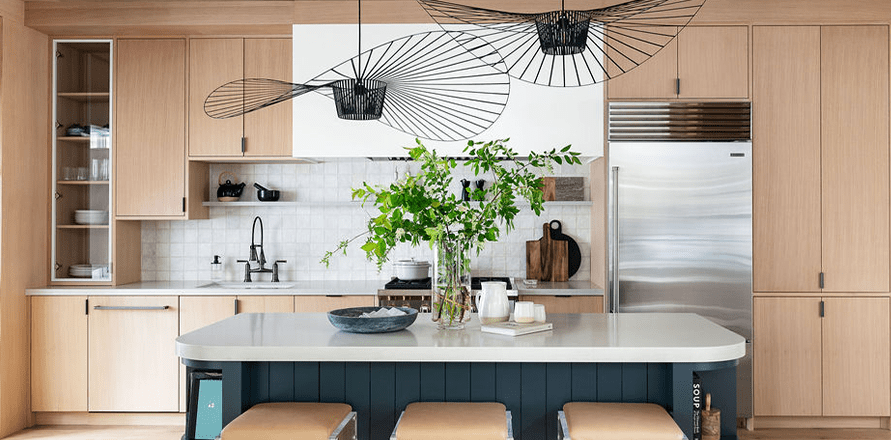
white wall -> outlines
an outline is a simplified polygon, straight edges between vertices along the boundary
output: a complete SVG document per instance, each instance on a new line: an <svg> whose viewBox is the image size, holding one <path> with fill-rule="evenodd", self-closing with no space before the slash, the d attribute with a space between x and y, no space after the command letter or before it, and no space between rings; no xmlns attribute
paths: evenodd
<svg viewBox="0 0 891 440"><path fill-rule="evenodd" d="M142 221L143 281L210 279L210 263L214 254L223 256L227 280L242 280L244 267L234 261L248 257L253 217L260 215L265 225L265 248L267 260L285 259L289 262L282 266L281 280L362 280L389 279L393 269L387 264L379 274L374 263L368 262L358 245L351 246L347 255L335 256L329 269L318 263L325 251L334 248L339 241L361 232L369 215L360 206L340 206L329 203L350 201L351 188L365 181L372 183L391 183L397 171L402 175L408 170L418 170L419 164L411 162L374 162L363 159L351 159L308 165L285 164L259 165L242 164L212 165L210 175L214 201L218 175L224 170L234 171L247 185L241 201L256 200L256 192L251 186L254 182L283 191L282 201L318 202L302 206L226 207L211 207L209 220L177 221ZM499 242L489 244L479 256L473 258L472 269L475 274L523 277L525 272L525 241L541 238L542 223L555 219L563 221L563 230L579 243L583 257L580 270L572 280L590 280L590 206L554 206L549 208L539 217L524 209L515 220L516 230L502 237ZM432 261L432 253L426 244L414 249L406 245L395 250L392 259L415 257ZM554 175L588 177L589 165L577 166L557 166ZM458 181L464 175L456 177L456 193L460 192Z"/></svg>

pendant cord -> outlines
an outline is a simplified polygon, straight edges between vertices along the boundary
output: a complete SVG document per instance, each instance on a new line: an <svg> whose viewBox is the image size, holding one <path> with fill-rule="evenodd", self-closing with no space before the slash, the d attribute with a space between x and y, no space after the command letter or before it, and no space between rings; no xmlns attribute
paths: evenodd
<svg viewBox="0 0 891 440"><path fill-rule="evenodd" d="M357 0L358 6L358 70L357 79L361 82L362 73L361 58L361 0Z"/></svg>

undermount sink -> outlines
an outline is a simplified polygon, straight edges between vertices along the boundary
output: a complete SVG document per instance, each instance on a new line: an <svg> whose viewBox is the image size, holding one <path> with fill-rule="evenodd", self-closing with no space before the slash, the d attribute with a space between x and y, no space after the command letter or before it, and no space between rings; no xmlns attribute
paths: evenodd
<svg viewBox="0 0 891 440"><path fill-rule="evenodd" d="M262 281L248 282L222 281L220 282L216 282L202 286L203 287L216 287L230 289L287 289L292 287L296 284L285 282L276 282Z"/></svg>

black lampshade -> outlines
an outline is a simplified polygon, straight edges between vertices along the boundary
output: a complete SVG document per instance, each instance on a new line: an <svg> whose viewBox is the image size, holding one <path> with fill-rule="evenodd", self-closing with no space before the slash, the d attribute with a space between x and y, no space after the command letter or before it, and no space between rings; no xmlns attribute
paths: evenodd
<svg viewBox="0 0 891 440"><path fill-rule="evenodd" d="M332 87L337 114L340 119L353 120L374 120L381 119L387 87L385 82L367 79L362 80L350 79L333 82Z"/></svg>
<svg viewBox="0 0 891 440"><path fill-rule="evenodd" d="M535 22L540 44L540 50L547 55L570 55L579 54L585 51L590 20L590 14L579 11L553 11L546 13L540 14L535 17Z"/></svg>

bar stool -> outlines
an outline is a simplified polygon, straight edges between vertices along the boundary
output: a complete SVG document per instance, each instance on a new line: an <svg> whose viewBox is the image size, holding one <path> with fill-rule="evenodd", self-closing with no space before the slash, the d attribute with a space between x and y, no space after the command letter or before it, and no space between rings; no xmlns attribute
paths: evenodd
<svg viewBox="0 0 891 440"><path fill-rule="evenodd" d="M257 404L236 418L222 430L220 440L356 440L356 415L347 404L335 403L281 402Z"/></svg>
<svg viewBox="0 0 891 440"><path fill-rule="evenodd" d="M399 418L389 440L513 440L511 414L502 403L463 402L416 402L408 405Z"/></svg>
<svg viewBox="0 0 891 440"><path fill-rule="evenodd" d="M684 434L667 412L659 405L647 403L610 403L588 402L571 402L564 405L563 410L558 412L558 440L636 440L640 439L655 440L682 440L686 438Z"/></svg>

